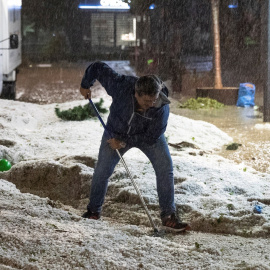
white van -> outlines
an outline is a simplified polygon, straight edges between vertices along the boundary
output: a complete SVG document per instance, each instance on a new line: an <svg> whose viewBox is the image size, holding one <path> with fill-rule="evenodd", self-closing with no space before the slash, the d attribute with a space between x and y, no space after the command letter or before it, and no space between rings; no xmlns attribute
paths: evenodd
<svg viewBox="0 0 270 270"><path fill-rule="evenodd" d="M18 66L20 65L22 60L21 49L21 37L22 39L21 30L21 0L0 0L0 98L11 99L16 99L16 75Z"/></svg>

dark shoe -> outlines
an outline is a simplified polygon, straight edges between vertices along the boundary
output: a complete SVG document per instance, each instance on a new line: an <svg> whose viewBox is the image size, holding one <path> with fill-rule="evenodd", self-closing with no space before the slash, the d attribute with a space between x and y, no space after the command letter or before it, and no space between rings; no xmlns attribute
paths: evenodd
<svg viewBox="0 0 270 270"><path fill-rule="evenodd" d="M92 212L89 210L83 214L82 217L84 218L97 220L100 219L100 213L98 212Z"/></svg>
<svg viewBox="0 0 270 270"><path fill-rule="evenodd" d="M165 227L163 228L171 231L178 232L179 232L191 229L189 225L186 223L181 222L179 218L177 217L175 213L173 213L169 216L164 216L166 217L162 218L162 225Z"/></svg>

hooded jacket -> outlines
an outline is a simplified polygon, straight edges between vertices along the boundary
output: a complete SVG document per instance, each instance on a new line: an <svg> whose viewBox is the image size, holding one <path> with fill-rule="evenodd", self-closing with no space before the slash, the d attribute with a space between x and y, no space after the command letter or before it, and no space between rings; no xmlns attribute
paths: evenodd
<svg viewBox="0 0 270 270"><path fill-rule="evenodd" d="M81 88L89 89L97 79L112 98L112 103L110 107L110 111L107 122L106 127L113 136L115 138L125 142L131 146L141 146L146 144L151 145L155 143L161 135L165 132L167 125L169 114L169 109L168 90L164 85L161 91L158 99L154 107L151 107L142 114L135 111L136 100L135 95L135 84L139 77L122 75L117 73L106 64L102 62L93 62L86 70L81 83Z"/></svg>

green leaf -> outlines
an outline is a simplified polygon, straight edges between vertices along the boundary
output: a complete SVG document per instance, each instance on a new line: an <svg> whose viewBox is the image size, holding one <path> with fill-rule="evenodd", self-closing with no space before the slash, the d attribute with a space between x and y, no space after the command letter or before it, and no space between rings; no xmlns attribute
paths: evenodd
<svg viewBox="0 0 270 270"><path fill-rule="evenodd" d="M185 103L180 105L180 108L185 108L194 110L201 109L219 109L224 107L224 104L219 102L216 100L208 98L199 98L195 99L193 98L189 98Z"/></svg>
<svg viewBox="0 0 270 270"><path fill-rule="evenodd" d="M229 144L226 148L226 150L237 150L239 146L242 146L242 144L236 143L233 143Z"/></svg>
<svg viewBox="0 0 270 270"><path fill-rule="evenodd" d="M63 120L70 121L82 121L96 116L94 109L89 105L91 104L87 104L83 106L77 106L71 109L60 111L60 109L56 107L55 110L56 115ZM95 103L95 105L97 109L100 113L105 113L109 111L107 109L102 107L104 100L101 98L99 102Z"/></svg>
<svg viewBox="0 0 270 270"><path fill-rule="evenodd" d="M219 218L217 219L217 223L220 224L221 223L223 219L223 215L221 214Z"/></svg>

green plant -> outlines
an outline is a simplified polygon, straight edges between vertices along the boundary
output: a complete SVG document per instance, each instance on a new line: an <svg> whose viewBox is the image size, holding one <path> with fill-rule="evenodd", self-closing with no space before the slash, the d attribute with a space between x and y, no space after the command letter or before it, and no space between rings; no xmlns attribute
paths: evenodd
<svg viewBox="0 0 270 270"><path fill-rule="evenodd" d="M223 220L223 215L222 213L219 217L218 219L217 217L217 223L220 224Z"/></svg>
<svg viewBox="0 0 270 270"><path fill-rule="evenodd" d="M198 249L203 245L198 243L199 242L195 242L195 246L197 250Z"/></svg>
<svg viewBox="0 0 270 270"><path fill-rule="evenodd" d="M226 150L237 150L239 146L242 146L242 144L236 143L232 143L228 145L227 144Z"/></svg>
<svg viewBox="0 0 270 270"><path fill-rule="evenodd" d="M208 98L199 98L201 97L197 98L198 99L192 98L188 99L185 103L180 105L180 108L185 108L194 110L199 109L211 109L209 108L219 109L225 106L224 105L224 104L219 102L216 100Z"/></svg>
<svg viewBox="0 0 270 270"><path fill-rule="evenodd" d="M80 121L88 119L92 117L96 116L95 113L94 109L87 104L83 106L77 106L71 109L61 111L60 109L56 107L55 110L56 115L60 118L64 120L71 121ZM101 100L97 103L95 103L95 105L100 113L105 113L108 111L107 109L102 107L104 101L103 99L99 99Z"/></svg>

